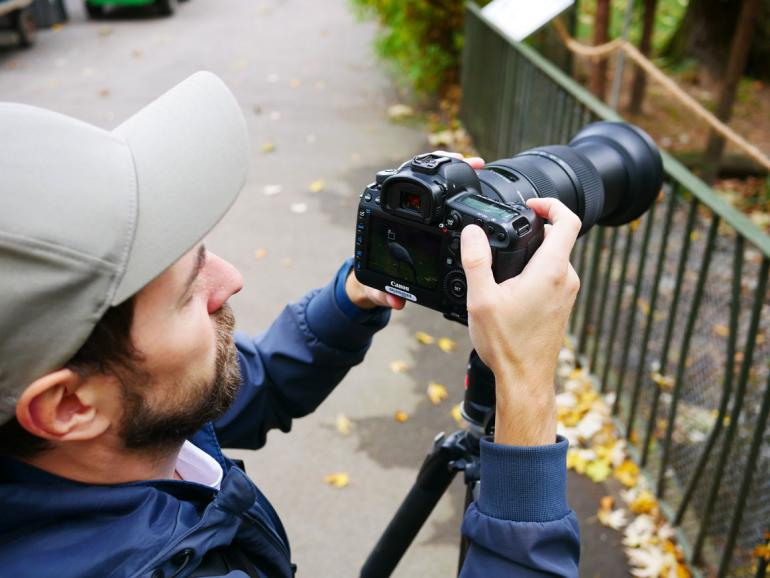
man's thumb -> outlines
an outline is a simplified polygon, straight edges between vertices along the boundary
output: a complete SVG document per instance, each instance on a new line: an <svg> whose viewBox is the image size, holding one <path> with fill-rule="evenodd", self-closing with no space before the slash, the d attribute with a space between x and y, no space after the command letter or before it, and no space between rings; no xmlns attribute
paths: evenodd
<svg viewBox="0 0 770 578"><path fill-rule="evenodd" d="M495 283L491 267L492 263L491 249L487 238L482 229L475 225L469 225L463 229L461 237L461 256L463 266L469 287L469 299L475 291L483 290L487 286Z"/></svg>

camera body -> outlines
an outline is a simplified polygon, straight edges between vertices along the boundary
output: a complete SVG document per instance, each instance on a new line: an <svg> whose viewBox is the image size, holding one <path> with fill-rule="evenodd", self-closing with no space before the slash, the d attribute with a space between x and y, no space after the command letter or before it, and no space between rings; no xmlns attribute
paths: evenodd
<svg viewBox="0 0 770 578"><path fill-rule="evenodd" d="M466 299L467 283L461 264L460 241L461 230L467 225L476 224L487 234L492 251L494 277L498 283L519 274L544 238L544 222L523 202L506 203L485 194L476 171L463 161L451 157L425 153L415 157L396 170L381 171L360 196L355 241L355 275L364 284L442 312L447 318L467 323Z"/></svg>

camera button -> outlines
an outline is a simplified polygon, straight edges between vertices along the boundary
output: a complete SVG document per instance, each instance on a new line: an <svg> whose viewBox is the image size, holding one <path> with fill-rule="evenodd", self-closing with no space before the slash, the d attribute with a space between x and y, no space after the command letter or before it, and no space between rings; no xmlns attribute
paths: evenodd
<svg viewBox="0 0 770 578"><path fill-rule="evenodd" d="M368 202L371 201L372 197L373 196L369 193L366 193L364 196L364 200Z"/></svg>
<svg viewBox="0 0 770 578"><path fill-rule="evenodd" d="M495 230L495 228L494 226L490 224L491 225L487 225L486 228L487 233L491 235L494 234Z"/></svg>
<svg viewBox="0 0 770 578"><path fill-rule="evenodd" d="M499 232L497 235L497 240L500 241L505 241L506 237L506 234L503 232Z"/></svg>
<svg viewBox="0 0 770 578"><path fill-rule="evenodd" d="M459 237L454 237L450 242L449 247L450 251L458 256L460 251L461 242Z"/></svg>

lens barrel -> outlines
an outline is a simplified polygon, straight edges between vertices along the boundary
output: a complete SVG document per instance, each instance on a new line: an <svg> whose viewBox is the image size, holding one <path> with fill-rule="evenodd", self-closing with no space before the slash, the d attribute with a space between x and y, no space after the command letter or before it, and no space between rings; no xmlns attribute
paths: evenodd
<svg viewBox="0 0 770 578"><path fill-rule="evenodd" d="M521 202L531 197L556 197L581 218L581 235L595 224L617 226L636 220L652 205L662 185L663 169L661 156L653 140L640 128L626 123L604 121L591 124L582 129L567 146L559 145L540 147L523 152L509 159L502 159L489 164L479 174L483 193L510 203Z"/></svg>

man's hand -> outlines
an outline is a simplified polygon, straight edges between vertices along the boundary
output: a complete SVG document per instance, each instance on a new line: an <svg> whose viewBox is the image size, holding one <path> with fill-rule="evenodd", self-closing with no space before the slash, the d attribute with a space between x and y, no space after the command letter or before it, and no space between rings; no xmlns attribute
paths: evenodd
<svg viewBox="0 0 770 578"><path fill-rule="evenodd" d="M347 278L345 288L347 294L353 304L362 309L370 309L379 306L389 307L399 310L403 309L405 305L405 300L403 299L361 284L356 278L352 271ZM463 160L476 170L483 168L485 162L479 157L472 157L466 158L459 153L455 153L443 151L435 151L430 154L448 156Z"/></svg>
<svg viewBox="0 0 770 578"><path fill-rule="evenodd" d="M470 337L479 356L496 376L496 442L520 446L553 444L556 438L556 426L554 380L558 354L563 342L567 323L579 286L579 279L568 259L581 225L577 216L558 200L550 198L528 200L528 206L553 224L547 226L545 239L521 274L498 285L493 278L491 252L486 235L478 226L467 226L462 233L462 262L468 282L468 306Z"/></svg>

